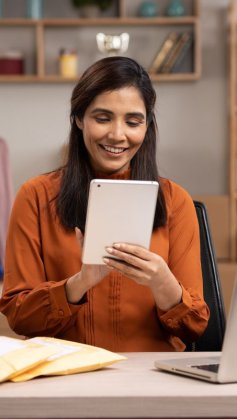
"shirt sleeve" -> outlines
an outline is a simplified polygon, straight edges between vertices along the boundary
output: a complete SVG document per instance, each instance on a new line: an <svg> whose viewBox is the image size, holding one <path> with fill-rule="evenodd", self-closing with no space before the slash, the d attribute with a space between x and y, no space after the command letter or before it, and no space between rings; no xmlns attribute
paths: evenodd
<svg viewBox="0 0 237 419"><path fill-rule="evenodd" d="M6 248L5 267L5 272L3 284L3 293L0 303L0 311L7 316L10 327L18 334L29 336L41 335L50 336L55 336L70 328L76 320L77 314L86 300L84 297L77 305L69 304L66 297L65 285L67 278L61 280L57 278L47 278L44 266L44 256L42 251L41 240L39 208L39 197L33 186L28 184L22 186L16 197L13 207L11 215Z"/></svg>
<svg viewBox="0 0 237 419"><path fill-rule="evenodd" d="M180 303L167 312L158 311L162 325L167 329L169 333L187 342L194 341L203 334L207 326L209 315L209 309L203 298L203 284L201 263L200 248L199 226L193 201L187 192L176 184L170 185L170 201L168 201L169 246L169 257L168 264L170 269L180 284L182 289L182 299Z"/></svg>

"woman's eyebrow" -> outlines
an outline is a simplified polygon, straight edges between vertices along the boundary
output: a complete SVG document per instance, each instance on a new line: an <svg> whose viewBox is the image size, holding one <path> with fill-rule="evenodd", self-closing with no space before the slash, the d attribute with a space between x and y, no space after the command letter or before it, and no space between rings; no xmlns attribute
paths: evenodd
<svg viewBox="0 0 237 419"><path fill-rule="evenodd" d="M93 114L96 113L100 112L103 113L107 113L112 115L113 113L112 111L105 108L97 108L93 109L91 113Z"/></svg>
<svg viewBox="0 0 237 419"><path fill-rule="evenodd" d="M136 117L140 118L145 119L145 115L143 113L139 112L130 112L126 114L126 116L131 117Z"/></svg>
<svg viewBox="0 0 237 419"><path fill-rule="evenodd" d="M129 117L135 117L145 119L145 115L141 112L130 112L126 113L126 116ZM100 112L103 113L105 113L113 115L113 112L111 110L104 108L96 108L92 110L92 114Z"/></svg>

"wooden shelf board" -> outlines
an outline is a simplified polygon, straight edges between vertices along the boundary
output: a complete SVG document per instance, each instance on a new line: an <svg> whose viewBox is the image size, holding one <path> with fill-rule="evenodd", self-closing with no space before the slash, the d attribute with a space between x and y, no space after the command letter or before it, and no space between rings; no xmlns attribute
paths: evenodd
<svg viewBox="0 0 237 419"><path fill-rule="evenodd" d="M20 18L13 18L9 19L1 18L0 21L0 27L3 26L37 26L35 25L41 21L39 20L28 19Z"/></svg>
<svg viewBox="0 0 237 419"><path fill-rule="evenodd" d="M3 82L8 82L12 83L17 82L33 82L37 81L38 77L35 75L0 75L0 83Z"/></svg>
<svg viewBox="0 0 237 419"><path fill-rule="evenodd" d="M79 75L78 78L64 78L58 75L48 75L44 76L32 75L11 75L13 76L7 75L0 75L0 84L1 82L8 83L6 82L13 83L33 83L31 82L38 83L45 83L49 82L55 83L53 82L61 83L74 82L78 80L79 79Z"/></svg>
<svg viewBox="0 0 237 419"><path fill-rule="evenodd" d="M0 82L8 82L12 83L23 82L27 83L28 82L45 83L49 82L56 83L62 83L75 82L79 80L80 76L71 78L66 78L59 75L47 75L43 76L31 75L0 75ZM171 81L187 81L198 80L200 76L198 73L174 73L172 74L150 75L152 81L170 82Z"/></svg>
<svg viewBox="0 0 237 419"><path fill-rule="evenodd" d="M197 18L192 16L190 17L186 16L181 18L170 18L166 17L148 18L147 19L136 17L126 17L110 18L88 19L54 19L46 20L46 19L42 21L43 25L48 26L95 26L112 25L114 26L131 25L147 26L154 25L190 25L194 24L197 20Z"/></svg>
<svg viewBox="0 0 237 419"><path fill-rule="evenodd" d="M54 74L56 75L46 75L42 77L38 77L38 81L41 82L50 82L61 83L76 82L79 80L80 76L79 74L78 77L68 77L68 78L60 76L61 75Z"/></svg>
<svg viewBox="0 0 237 419"><path fill-rule="evenodd" d="M199 80L201 75L200 74L199 72L193 72L191 73L178 73L160 74L156 75L154 74L150 74L151 80L156 81L190 81Z"/></svg>
<svg viewBox="0 0 237 419"><path fill-rule="evenodd" d="M81 18L75 19L43 19L38 20L30 19L23 19L17 18L13 19L0 19L0 26L35 26L39 25L48 26L63 26L67 27L74 26L96 26L111 25L115 26L134 25L140 26L163 25L192 25L197 22L197 18L194 16L185 16L181 17L160 17L152 18L130 17L122 17L100 18Z"/></svg>

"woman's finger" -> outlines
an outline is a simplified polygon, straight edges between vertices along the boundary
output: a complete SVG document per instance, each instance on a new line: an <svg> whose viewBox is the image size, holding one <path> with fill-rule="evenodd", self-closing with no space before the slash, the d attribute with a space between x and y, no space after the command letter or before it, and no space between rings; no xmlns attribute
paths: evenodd
<svg viewBox="0 0 237 419"><path fill-rule="evenodd" d="M75 227L75 231L77 240L81 248L83 247L83 243L84 239L83 235L81 231L78 227Z"/></svg>
<svg viewBox="0 0 237 419"><path fill-rule="evenodd" d="M113 247L106 247L106 251L110 254L108 255L114 256L118 259L122 260L124 262L141 270L146 270L148 269L148 265L150 262L151 256L149 253L149 260L147 255L142 257L138 255L138 251L133 253L128 252L124 249L121 246L119 250L117 248ZM130 250L131 252L131 247Z"/></svg>
<svg viewBox="0 0 237 419"><path fill-rule="evenodd" d="M122 252L128 253L138 257L139 258L144 260L145 261L149 261L151 258L151 251L141 246L136 245L127 243L114 243L112 247L113 248Z"/></svg>
<svg viewBox="0 0 237 419"><path fill-rule="evenodd" d="M134 266L130 265L125 262L117 260L118 259L108 258L104 257L103 259L107 266L108 266L113 269L134 280L140 283L141 281L144 282L148 281L150 278L145 272Z"/></svg>

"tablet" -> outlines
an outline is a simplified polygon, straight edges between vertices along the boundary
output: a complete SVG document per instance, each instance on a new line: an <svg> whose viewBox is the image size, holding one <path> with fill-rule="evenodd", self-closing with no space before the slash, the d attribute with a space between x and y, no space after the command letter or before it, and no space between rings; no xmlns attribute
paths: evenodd
<svg viewBox="0 0 237 419"><path fill-rule="evenodd" d="M82 257L83 264L104 264L103 259L104 256L110 257L105 250L105 246L111 246L116 242L123 242L140 245L149 248L153 225L159 185L156 181L111 180L110 180L98 179L91 180L90 187L87 212Z"/></svg>

